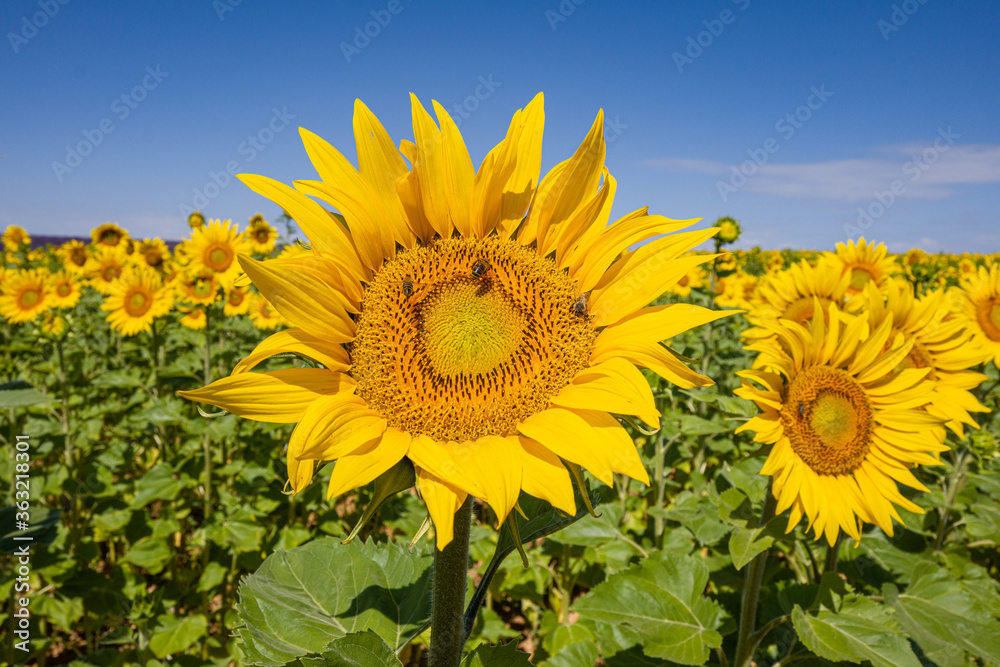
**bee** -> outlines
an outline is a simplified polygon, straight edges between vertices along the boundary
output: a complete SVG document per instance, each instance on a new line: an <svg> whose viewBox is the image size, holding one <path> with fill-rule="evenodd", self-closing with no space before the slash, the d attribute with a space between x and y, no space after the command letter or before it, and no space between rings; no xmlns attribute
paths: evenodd
<svg viewBox="0 0 1000 667"><path fill-rule="evenodd" d="M471 270L471 276L476 279L484 278L491 269L491 266L487 260L480 259L476 261Z"/></svg>
<svg viewBox="0 0 1000 667"><path fill-rule="evenodd" d="M798 401L798 415L800 419L804 417L804 410L805 406L803 401Z"/></svg>
<svg viewBox="0 0 1000 667"><path fill-rule="evenodd" d="M581 294L574 302L572 306L572 310L575 315L582 317L588 316L587 305L587 298L586 294Z"/></svg>
<svg viewBox="0 0 1000 667"><path fill-rule="evenodd" d="M431 285L427 285L414 281L411 276L405 276L403 280L389 284L399 285L402 293L408 300L414 300L419 301L423 299L431 289Z"/></svg>
<svg viewBox="0 0 1000 667"><path fill-rule="evenodd" d="M412 294L414 285L412 281L408 279L401 282L401 288L404 295L408 296Z"/></svg>

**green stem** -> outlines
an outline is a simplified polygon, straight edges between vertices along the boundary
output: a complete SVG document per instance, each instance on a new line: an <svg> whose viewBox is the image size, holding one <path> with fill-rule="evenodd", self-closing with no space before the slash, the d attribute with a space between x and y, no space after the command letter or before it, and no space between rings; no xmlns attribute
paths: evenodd
<svg viewBox="0 0 1000 667"><path fill-rule="evenodd" d="M733 663L734 667L749 667L758 643L751 641L755 630L758 602L768 553L766 549L753 558L747 569L742 598L738 641L735 659ZM777 504L777 500L772 493L769 484L758 526L764 526L773 518Z"/></svg>
<svg viewBox="0 0 1000 667"><path fill-rule="evenodd" d="M212 479L212 455L210 437L206 432L203 437L204 474L203 523L207 526L211 513ZM204 332L204 381L206 386L211 383L211 343L209 321L209 308L205 309L206 324ZM211 543L206 535L204 550L202 554L202 571L206 570L210 561ZM208 595L206 591L203 595L203 605L206 616L209 612ZM207 643L203 647L203 658L207 658Z"/></svg>
<svg viewBox="0 0 1000 667"><path fill-rule="evenodd" d="M940 509L940 519L933 550L938 551L943 547L949 525L950 511L958 492L964 481L963 477L969 451L968 444L956 453L952 472L946 487L946 502L944 507Z"/></svg>
<svg viewBox="0 0 1000 667"><path fill-rule="evenodd" d="M429 667L458 667L461 662L465 638L462 620L464 610L469 551L469 538L471 522L471 497L468 497L455 515L453 540L442 550L436 550L434 562L431 619L431 637Z"/></svg>
<svg viewBox="0 0 1000 667"><path fill-rule="evenodd" d="M844 537L844 533L840 531L834 545L828 546L823 573L825 574L829 572L836 573L839 560L840 547Z"/></svg>
<svg viewBox="0 0 1000 667"><path fill-rule="evenodd" d="M76 456L71 429L69 405L69 385L66 368L62 337L57 339L56 344L60 375L59 379L61 399L61 423L64 436L65 459L68 473L72 478L76 473ZM77 493L70 493L69 528L73 546L73 553L76 553L79 545L78 514Z"/></svg>

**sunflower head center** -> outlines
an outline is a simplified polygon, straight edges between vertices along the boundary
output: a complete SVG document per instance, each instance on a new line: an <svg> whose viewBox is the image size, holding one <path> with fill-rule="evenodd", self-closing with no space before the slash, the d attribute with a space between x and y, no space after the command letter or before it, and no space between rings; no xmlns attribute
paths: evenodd
<svg viewBox="0 0 1000 667"><path fill-rule="evenodd" d="M60 282L56 288L56 292L59 297L68 297L72 292L72 285L67 282Z"/></svg>
<svg viewBox="0 0 1000 667"><path fill-rule="evenodd" d="M487 373L509 359L521 343L525 318L500 290L492 289L489 280L461 279L436 289L420 305L424 345L430 362L438 374L444 377Z"/></svg>
<svg viewBox="0 0 1000 667"><path fill-rule="evenodd" d="M228 246L221 244L214 244L207 249L204 255L205 263L208 267L217 272L225 272L230 266L233 259L233 252Z"/></svg>
<svg viewBox="0 0 1000 667"><path fill-rule="evenodd" d="M118 266L109 264L105 266L102 270L101 275L103 280L107 282L111 282L119 277L121 272Z"/></svg>
<svg viewBox="0 0 1000 667"><path fill-rule="evenodd" d="M238 290L234 290L229 293L228 299L228 303L233 306L238 306L243 303L246 297L246 293Z"/></svg>
<svg viewBox="0 0 1000 667"><path fill-rule="evenodd" d="M136 290L128 294L124 302L124 307L127 313L134 317L140 317L146 313L152 304L152 300L148 294L142 290Z"/></svg>
<svg viewBox="0 0 1000 667"><path fill-rule="evenodd" d="M984 304L978 311L980 324L985 334L991 339L995 341L1000 341L1000 299L991 299Z"/></svg>
<svg viewBox="0 0 1000 667"><path fill-rule="evenodd" d="M858 382L843 370L826 367L809 367L798 373L789 386L781 418L793 450L813 471L819 474L837 475L849 473L860 466L869 450L873 433L873 411L867 396Z"/></svg>
<svg viewBox="0 0 1000 667"><path fill-rule="evenodd" d="M28 288L23 291L20 296L20 303L23 308L30 308L36 306L41 300L41 291L36 288Z"/></svg>
<svg viewBox="0 0 1000 667"><path fill-rule="evenodd" d="M867 268L856 266L851 269L851 278L848 289L851 294L861 293L867 283L875 279L873 273Z"/></svg>
<svg viewBox="0 0 1000 667"><path fill-rule="evenodd" d="M807 295L799 298L788 305L781 317L795 321L801 324L805 324L813 318L815 306L814 300L818 298L811 295ZM824 315L827 311L831 300L820 296L818 299L823 309Z"/></svg>
<svg viewBox="0 0 1000 667"><path fill-rule="evenodd" d="M81 267L85 265L87 261L87 253L85 248L79 247L81 248L74 248L70 256L70 261L77 266Z"/></svg>
<svg viewBox="0 0 1000 667"><path fill-rule="evenodd" d="M163 262L163 257L159 251L153 250L149 250L145 255L145 260L148 265L152 267L159 267Z"/></svg>
<svg viewBox="0 0 1000 667"><path fill-rule="evenodd" d="M269 231L262 228L255 231L255 237L257 242L262 244L267 243L270 237Z"/></svg>
<svg viewBox="0 0 1000 667"><path fill-rule="evenodd" d="M214 286L210 281L199 279L195 281L192 290L193 294L198 298L206 298L212 294L214 290Z"/></svg>

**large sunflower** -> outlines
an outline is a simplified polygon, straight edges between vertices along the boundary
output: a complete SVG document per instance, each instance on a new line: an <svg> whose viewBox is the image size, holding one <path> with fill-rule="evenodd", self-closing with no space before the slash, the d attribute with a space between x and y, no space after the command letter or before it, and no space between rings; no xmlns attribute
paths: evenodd
<svg viewBox="0 0 1000 667"><path fill-rule="evenodd" d="M237 256L250 250L249 240L237 232L237 226L230 221L212 220L206 225L193 230L191 238L184 242L183 255L189 272L196 274L212 273L221 285L228 288L232 286L241 271Z"/></svg>
<svg viewBox="0 0 1000 667"><path fill-rule="evenodd" d="M961 320L944 318L949 314L945 290L936 290L918 299L914 297L912 284L890 281L882 293L872 282L867 285L861 299L869 314L870 326L877 328L887 317L892 319L892 334L901 333L912 345L911 350L892 372L894 374L905 368L928 369L926 378L935 382L936 388L933 399L926 407L927 412L947 420L947 426L959 436L963 436L963 423L977 429L978 425L969 412L989 412L969 391L988 378L984 374L968 370L982 361L982 348L969 342L973 335Z"/></svg>
<svg viewBox="0 0 1000 667"><path fill-rule="evenodd" d="M755 402L762 412L736 430L755 430L755 441L773 445L760 474L772 475L778 513L790 508L789 531L806 515L817 539L823 536L834 546L841 530L859 541L862 522L876 524L889 535L893 534L892 519L901 520L894 504L917 513L924 511L901 494L895 482L927 491L909 470L915 464L939 464L933 453L945 451L943 420L920 409L934 399L934 381L926 379L927 368L906 368L886 377L909 354L912 344L893 332L893 315L888 312L874 331L870 331L867 312L855 317L845 326L843 313L831 303L825 323L819 308L808 326L782 319L766 327L775 335L746 348L760 352L759 370L739 371L744 385L735 394Z"/></svg>
<svg viewBox="0 0 1000 667"><path fill-rule="evenodd" d="M982 354L982 358L987 361L991 359L1000 368L1000 263L993 263L988 269L984 266L980 266L977 272L963 281L962 289L957 291L958 310L956 316L972 332L973 338L972 344Z"/></svg>
<svg viewBox="0 0 1000 667"><path fill-rule="evenodd" d="M101 309L109 313L106 318L112 329L126 336L131 336L143 331L150 332L155 319L169 312L173 304L173 291L168 287L163 285L160 275L150 268L137 266L128 268L112 286L109 294L101 305Z"/></svg>
<svg viewBox="0 0 1000 667"><path fill-rule="evenodd" d="M861 293L867 283L873 282L881 288L886 287L892 274L900 271L895 257L889 254L884 244L877 245L866 241L862 236L856 246L852 239L847 244L837 243L835 253L825 253L832 264L850 276L846 292L848 297Z"/></svg>
<svg viewBox="0 0 1000 667"><path fill-rule="evenodd" d="M11 323L22 323L32 320L51 306L50 287L48 281L48 272L40 269L25 269L9 272L0 287L0 314Z"/></svg>
<svg viewBox="0 0 1000 667"><path fill-rule="evenodd" d="M754 304L747 316L748 320L757 327L746 332L750 338L765 335L767 325L772 324L780 318L791 320L803 324L811 320L814 314L814 304L820 303L822 313L826 312L831 303L843 308L851 275L832 267L829 259L821 257L814 266L803 259L784 271L770 274L761 280L754 295Z"/></svg>
<svg viewBox="0 0 1000 667"><path fill-rule="evenodd" d="M544 109L541 94L514 116L506 136L476 171L454 122L435 101L440 129L416 98L412 98L415 142L403 141L398 152L382 125L359 100L354 119L359 169L317 135L301 130L307 151L322 180L295 182L296 189L260 176L241 175L246 184L288 211L311 242L312 251L301 257L258 262L244 256L239 261L256 286L294 327L268 337L224 379L182 395L252 419L296 424L286 456L293 489L300 491L312 478L315 461L337 460L327 489L330 497L369 482L406 457L415 466L418 485L435 525L439 549L451 542L454 513L469 494L485 500L503 521L522 490L570 513L576 509L567 464L583 466L608 485L616 471L647 483L647 475L631 438L613 414L635 416L655 427L659 422L649 385L636 367L642 365L685 387L712 383L680 363L659 341L727 314L682 304L643 308L694 267L716 255L680 256L713 235L713 229L662 236L694 224L636 211L607 226L616 183L604 166L603 113L599 115L575 155L554 167L538 185ZM326 367L248 373L267 356L296 351ZM340 211L334 215L306 195L314 196Z"/></svg>

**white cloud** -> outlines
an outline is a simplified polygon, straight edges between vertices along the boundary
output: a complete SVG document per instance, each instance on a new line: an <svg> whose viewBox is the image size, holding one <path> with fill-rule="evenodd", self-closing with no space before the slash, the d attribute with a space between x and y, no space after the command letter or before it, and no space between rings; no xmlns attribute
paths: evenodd
<svg viewBox="0 0 1000 667"><path fill-rule="evenodd" d="M851 202L871 200L875 192L884 191L897 182L897 191L902 185L904 197L923 199L945 198L954 193L958 185L1000 182L1000 145L948 145L940 141L937 148L932 144L910 144L885 147L881 152L895 157L860 158L808 163L781 163L767 162L759 166L751 161L733 165L699 159L663 158L646 160L642 164L648 168L679 172L711 174L717 176L719 181L743 190L787 198L817 198Z"/></svg>

